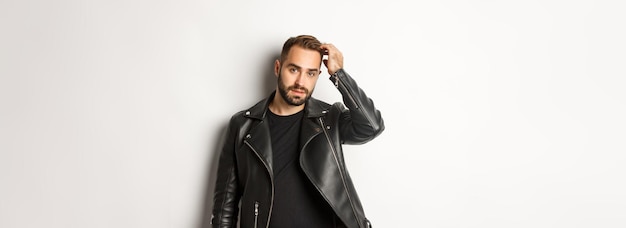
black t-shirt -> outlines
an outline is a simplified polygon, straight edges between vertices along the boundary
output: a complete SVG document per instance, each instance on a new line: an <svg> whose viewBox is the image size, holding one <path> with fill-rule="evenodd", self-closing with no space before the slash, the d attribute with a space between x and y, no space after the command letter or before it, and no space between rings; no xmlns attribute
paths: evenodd
<svg viewBox="0 0 626 228"><path fill-rule="evenodd" d="M270 221L270 228L294 228L292 227L304 228L335 227L334 221L335 216L333 211L320 194L310 182L300 167L299 162L300 149L299 140L299 133L304 111L288 116L280 116L268 111L268 122L270 129L270 135L272 140L273 166L275 190L273 209Z"/></svg>

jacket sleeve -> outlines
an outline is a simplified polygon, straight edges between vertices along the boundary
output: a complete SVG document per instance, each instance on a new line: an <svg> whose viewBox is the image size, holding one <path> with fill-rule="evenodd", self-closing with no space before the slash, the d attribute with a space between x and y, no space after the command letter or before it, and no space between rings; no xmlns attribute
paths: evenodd
<svg viewBox="0 0 626 228"><path fill-rule="evenodd" d="M341 114L339 122L340 130L340 135L343 143L350 144L360 144L368 142L380 134L384 129L384 123L380 111L376 109L373 102L357 84L355 80L343 69L340 69L329 78L335 85L341 94L345 105L348 108L341 107Z"/></svg>
<svg viewBox="0 0 626 228"><path fill-rule="evenodd" d="M227 131L227 136L224 142L219 159L214 195L213 210L211 220L212 227L217 228L231 228L237 226L238 206L239 198L240 196L238 190L238 177L236 167L235 150L237 142L237 134L235 120L234 116L230 121Z"/></svg>

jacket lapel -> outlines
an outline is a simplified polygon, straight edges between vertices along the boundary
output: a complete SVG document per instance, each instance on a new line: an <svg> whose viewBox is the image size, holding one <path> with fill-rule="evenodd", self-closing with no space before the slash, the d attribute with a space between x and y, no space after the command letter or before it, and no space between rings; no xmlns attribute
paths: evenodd
<svg viewBox="0 0 626 228"><path fill-rule="evenodd" d="M302 151L306 146L311 139L316 136L322 132L320 125L316 123L316 119L312 118L304 118L302 124L301 123L300 139L299 144L300 146L299 151Z"/></svg>
<svg viewBox="0 0 626 228"><path fill-rule="evenodd" d="M260 121L256 126L251 129L246 137L245 141L251 146L253 150L263 161L268 167L270 173L273 173L272 169L273 165L273 159L270 135L269 127L266 121Z"/></svg>
<svg viewBox="0 0 626 228"><path fill-rule="evenodd" d="M244 112L245 117L255 120L252 127L249 131L244 140L260 158L267 166L271 175L273 173L272 169L273 165L273 159L270 134L268 122L264 121L269 101L273 100L274 92L268 98L259 102L255 105L249 109Z"/></svg>
<svg viewBox="0 0 626 228"><path fill-rule="evenodd" d="M301 152L311 139L316 136L322 132L321 125L316 120L326 113L326 110L319 101L311 97L307 102L305 106L305 117L301 125L300 134L300 150Z"/></svg>

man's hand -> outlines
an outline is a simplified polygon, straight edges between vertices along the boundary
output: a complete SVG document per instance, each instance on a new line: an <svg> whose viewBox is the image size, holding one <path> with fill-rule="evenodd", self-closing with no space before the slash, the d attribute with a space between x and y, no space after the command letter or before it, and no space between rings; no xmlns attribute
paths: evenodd
<svg viewBox="0 0 626 228"><path fill-rule="evenodd" d="M323 51L324 50L328 58L323 60L323 62L327 69L329 74L332 75L337 71L342 68L343 68L343 56L341 52L333 45L329 43L325 43L320 46L320 47Z"/></svg>

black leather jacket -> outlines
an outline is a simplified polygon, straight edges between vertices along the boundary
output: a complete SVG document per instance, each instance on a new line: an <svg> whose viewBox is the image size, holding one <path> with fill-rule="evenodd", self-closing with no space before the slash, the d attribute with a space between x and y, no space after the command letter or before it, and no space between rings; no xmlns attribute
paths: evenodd
<svg viewBox="0 0 626 228"><path fill-rule="evenodd" d="M345 165L341 144L360 144L370 141L383 131L384 124L379 111L375 108L373 103L342 68L330 78L341 93L346 107L339 102L332 105L310 98L305 105L305 116L302 123L300 137L300 165L306 175L344 224L349 228L366 227L370 226ZM256 227L268 227L273 204L274 195L271 142L266 114L269 103L273 98L274 92L270 97L261 101L249 109L237 113L231 118L226 139L220 156L214 198L212 221L213 227L236 227L239 220L241 228ZM241 216L238 221L239 211Z"/></svg>

